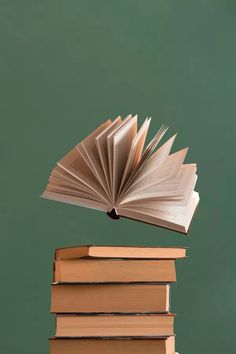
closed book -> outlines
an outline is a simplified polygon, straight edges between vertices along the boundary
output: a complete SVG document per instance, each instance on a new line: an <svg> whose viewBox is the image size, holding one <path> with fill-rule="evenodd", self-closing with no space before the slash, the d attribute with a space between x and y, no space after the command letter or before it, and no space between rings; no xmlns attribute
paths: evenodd
<svg viewBox="0 0 236 354"><path fill-rule="evenodd" d="M106 258L137 259L169 259L186 258L186 248L182 247L150 247L128 246L113 246L91 245L82 245L80 246L75 246L62 248L58 248L55 252L55 259L64 259L87 258Z"/></svg>
<svg viewBox="0 0 236 354"><path fill-rule="evenodd" d="M174 354L175 350L175 336L171 336L167 338L108 338L78 338L70 339L54 338L50 340L50 354Z"/></svg>
<svg viewBox="0 0 236 354"><path fill-rule="evenodd" d="M169 297L169 284L52 284L52 291L51 312L56 313L148 313L152 312L161 313L168 312L170 304Z"/></svg>
<svg viewBox="0 0 236 354"><path fill-rule="evenodd" d="M121 259L69 259L63 260L60 259L55 261L54 280L56 282L64 283L83 282L103 283L110 282L172 282L176 281L175 260L148 260L138 259L140 260L130 259L125 260Z"/></svg>
<svg viewBox="0 0 236 354"><path fill-rule="evenodd" d="M101 315L56 315L56 337L92 337L90 336L99 337L132 337L159 336L163 337L173 335L174 315L170 314L146 314L118 315L105 314Z"/></svg>

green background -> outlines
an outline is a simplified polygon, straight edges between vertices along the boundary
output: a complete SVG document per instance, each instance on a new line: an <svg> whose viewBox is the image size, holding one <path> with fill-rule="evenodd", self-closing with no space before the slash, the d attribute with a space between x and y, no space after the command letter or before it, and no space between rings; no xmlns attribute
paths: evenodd
<svg viewBox="0 0 236 354"><path fill-rule="evenodd" d="M218 354L235 352L236 289L235 272L236 266L235 214L233 194L235 181L234 146L235 139L236 25L236 2L227 0L175 1L166 0L160 1L89 1L73 0L65 1L0 0L0 53L1 157L1 189L0 206L1 222L0 275L1 287L0 298L2 307L1 311L0 352L6 354L40 354L49 352L47 338L54 334L54 320L49 314L53 253L57 247L91 243L121 245L174 245L189 246L190 259L177 261L178 281L172 292L172 310L177 313L175 328L177 336L177 350L182 354ZM107 118L137 113L141 119L152 115L151 136L163 123L170 126L167 136L179 132L174 149L190 146L188 161L198 162L199 179L197 188L201 196L201 202L188 236L127 220L113 221L100 212L45 200L39 197L57 160Z"/></svg>

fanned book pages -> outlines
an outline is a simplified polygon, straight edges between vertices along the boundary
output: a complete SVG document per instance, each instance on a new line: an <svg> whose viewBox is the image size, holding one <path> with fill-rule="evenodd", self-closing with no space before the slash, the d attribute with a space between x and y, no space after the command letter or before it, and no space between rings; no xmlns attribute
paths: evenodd
<svg viewBox="0 0 236 354"><path fill-rule="evenodd" d="M176 135L167 140L162 146L158 146L167 129L163 125L145 148L145 143L151 119L147 118L138 130L137 116L128 115L125 119L118 117L114 121L108 120L77 145L64 157L59 161L49 177L48 185L42 195L45 198L104 211L114 219L119 219L120 216L163 227L187 234L194 213L199 201L199 194L194 190L197 179L195 163L183 164L188 148L183 149L177 152L170 153Z"/></svg>

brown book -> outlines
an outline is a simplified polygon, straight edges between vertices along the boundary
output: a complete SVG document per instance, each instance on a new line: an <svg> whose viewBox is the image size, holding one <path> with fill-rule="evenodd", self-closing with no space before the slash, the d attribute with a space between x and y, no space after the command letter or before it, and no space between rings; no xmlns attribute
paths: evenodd
<svg viewBox="0 0 236 354"><path fill-rule="evenodd" d="M119 116L113 121L107 120L78 144L61 159L52 171L46 188L41 197L103 211L113 219L124 217L166 228L186 234L189 230L190 224L199 201L199 194L194 191L197 179L195 163L184 163L188 148L172 153L171 149L177 134L168 139L162 146L157 147L168 128L162 125L149 144L145 148L145 142L151 120L146 118L139 130L137 116L128 115L123 121Z"/></svg>
<svg viewBox="0 0 236 354"><path fill-rule="evenodd" d="M165 337L173 335L174 315L170 314L148 314L116 315L105 314L101 315L56 315L56 337L92 337L90 336L99 337L134 337L157 336Z"/></svg>
<svg viewBox="0 0 236 354"><path fill-rule="evenodd" d="M123 283L128 282L172 282L176 281L175 260L143 260L141 259L137 260L131 259L127 260L117 259L72 259L62 260L60 259L55 261L54 281L62 283L77 283L81 282L88 283L92 282L95 283L119 282Z"/></svg>
<svg viewBox="0 0 236 354"><path fill-rule="evenodd" d="M174 354L175 350L175 336L171 336L167 338L125 338L82 338L70 339L54 338L50 340L50 354Z"/></svg>
<svg viewBox="0 0 236 354"><path fill-rule="evenodd" d="M169 259L186 258L186 248L182 247L150 247L128 246L112 246L86 245L84 246L76 246L72 247L60 248L55 251L55 259L61 259L88 258L106 258L137 259Z"/></svg>
<svg viewBox="0 0 236 354"><path fill-rule="evenodd" d="M165 284L63 284L54 284L52 287L52 291L51 312L56 313L148 313L152 312L157 313L169 312L169 285Z"/></svg>

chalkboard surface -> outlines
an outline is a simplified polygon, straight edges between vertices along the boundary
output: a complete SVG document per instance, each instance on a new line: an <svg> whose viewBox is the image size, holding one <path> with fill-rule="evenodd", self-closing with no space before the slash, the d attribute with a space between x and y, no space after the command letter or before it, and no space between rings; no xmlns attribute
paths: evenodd
<svg viewBox="0 0 236 354"><path fill-rule="evenodd" d="M233 194L235 181L235 147L236 17L236 2L205 0L197 1L130 1L81 1L31 1L1 0L0 5L0 46L1 174L0 218L1 222L0 272L1 291L0 295L2 323L0 337L0 352L15 354L40 354L49 352L47 338L54 334L54 322L49 312L53 254L55 248L81 244L188 246L190 259L177 261L177 283L174 287L172 309L176 314L176 349L182 354L218 354L235 352L236 346L234 338L236 314L235 305L236 286L235 275L236 264L235 209ZM153 133L163 123L169 126L169 135L179 133L174 149L190 146L188 161L198 162L199 181L197 187L201 197L201 201L188 236L127 220L114 221L99 212L45 200L39 197L55 164L66 152L107 118L136 113L141 117L151 116Z"/></svg>

